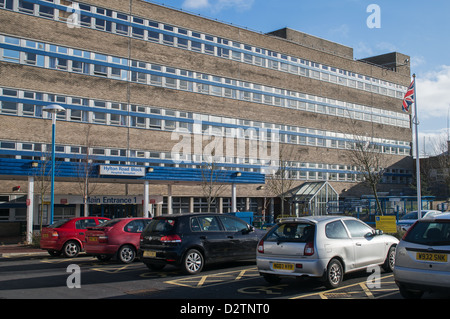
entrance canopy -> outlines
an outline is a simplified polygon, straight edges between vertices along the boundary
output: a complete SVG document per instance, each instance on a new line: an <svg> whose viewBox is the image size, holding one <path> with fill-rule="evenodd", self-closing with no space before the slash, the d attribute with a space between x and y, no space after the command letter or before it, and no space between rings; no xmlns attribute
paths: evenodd
<svg viewBox="0 0 450 319"><path fill-rule="evenodd" d="M331 207L328 203L336 203L339 199L339 195L327 181L321 182L307 182L295 188L288 192L288 198L290 195L290 201L293 206L293 209L296 216L307 215L323 215L331 213L328 208Z"/></svg>
<svg viewBox="0 0 450 319"><path fill-rule="evenodd" d="M75 162L56 162L55 169L55 180L60 181L74 181L84 176L87 172L91 181L99 183L131 183L144 184L144 183L169 185L176 184L200 184L205 181L221 184L265 184L265 175L259 173L222 170L210 171L206 174L204 169L196 168L183 168L154 166L112 165L94 163L90 164ZM51 172L51 166L49 162L45 161L37 161L17 159L8 159L0 158L0 179L17 179L25 180L29 177L39 178L39 176L49 176Z"/></svg>

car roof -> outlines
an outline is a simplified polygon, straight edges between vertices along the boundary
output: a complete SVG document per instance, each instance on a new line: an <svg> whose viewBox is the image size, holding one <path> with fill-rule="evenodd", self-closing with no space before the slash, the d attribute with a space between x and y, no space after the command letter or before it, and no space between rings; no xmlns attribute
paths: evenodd
<svg viewBox="0 0 450 319"><path fill-rule="evenodd" d="M311 222L315 223L326 222L335 220L352 219L356 219L353 217L345 216L327 215L325 216L308 216L300 217L286 218L281 220L280 223L287 222Z"/></svg>
<svg viewBox="0 0 450 319"><path fill-rule="evenodd" d="M439 220L450 220L450 212L444 212L444 213L437 215L430 219Z"/></svg>
<svg viewBox="0 0 450 319"><path fill-rule="evenodd" d="M227 214L213 213L183 213L181 214L164 214L157 216L153 217L156 218L179 218L187 216L189 217L200 216L211 215L216 216L221 215L225 215Z"/></svg>

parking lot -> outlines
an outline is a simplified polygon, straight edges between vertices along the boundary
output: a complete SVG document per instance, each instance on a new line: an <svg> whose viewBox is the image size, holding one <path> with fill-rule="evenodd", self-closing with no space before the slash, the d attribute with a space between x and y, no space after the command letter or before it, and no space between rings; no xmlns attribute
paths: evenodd
<svg viewBox="0 0 450 319"><path fill-rule="evenodd" d="M367 284L368 274L363 272L347 276L341 288L327 291L319 282L313 280L285 279L276 285L268 284L258 273L253 261L208 266L201 274L194 276L183 275L177 268L169 266L160 271L151 271L142 263L138 261L131 264L121 264L113 261L101 262L94 258L84 255L73 259L65 258L57 258L44 255L0 258L0 298L48 298L52 299L67 298L141 298L182 299L188 297L192 299L310 299L386 299L400 298L391 273L381 273L380 287L374 288ZM80 288L67 288L73 274L67 269L71 265L78 265L80 270Z"/></svg>

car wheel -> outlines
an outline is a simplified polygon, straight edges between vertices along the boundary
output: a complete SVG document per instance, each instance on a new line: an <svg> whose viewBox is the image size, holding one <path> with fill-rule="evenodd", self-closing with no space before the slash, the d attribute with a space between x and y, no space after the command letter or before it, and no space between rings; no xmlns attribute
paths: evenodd
<svg viewBox="0 0 450 319"><path fill-rule="evenodd" d="M63 247L63 253L65 257L69 258L73 258L77 256L80 252L81 248L79 244L75 241L69 241L65 243Z"/></svg>
<svg viewBox="0 0 450 319"><path fill-rule="evenodd" d="M202 254L197 250L195 249L190 249L185 255L183 259L181 267L183 271L187 274L196 274L202 271L204 264L204 258Z"/></svg>
<svg viewBox="0 0 450 319"><path fill-rule="evenodd" d="M136 256L136 250L130 245L125 245L121 247L118 252L118 259L123 263L128 264L133 262Z"/></svg>
<svg viewBox="0 0 450 319"><path fill-rule="evenodd" d="M325 286L330 289L336 288L339 287L343 279L343 267L340 261L336 259L332 259L328 265L326 272L325 282Z"/></svg>
<svg viewBox="0 0 450 319"><path fill-rule="evenodd" d="M386 272L393 272L395 263L396 245L392 246L391 246L389 250L385 261L382 267Z"/></svg>

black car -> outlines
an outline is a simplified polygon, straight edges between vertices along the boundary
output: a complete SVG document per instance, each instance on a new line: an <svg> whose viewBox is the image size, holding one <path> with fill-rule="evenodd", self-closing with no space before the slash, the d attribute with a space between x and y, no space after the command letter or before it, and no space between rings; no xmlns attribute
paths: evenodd
<svg viewBox="0 0 450 319"><path fill-rule="evenodd" d="M180 267L187 274L200 273L206 263L212 263L256 258L256 249L259 239L263 236L264 232L254 228L238 218L227 214L203 213L193 213L195 214L165 215L154 217L150 224L145 228L141 236L139 255L150 270L161 270L165 265L170 264Z"/></svg>

